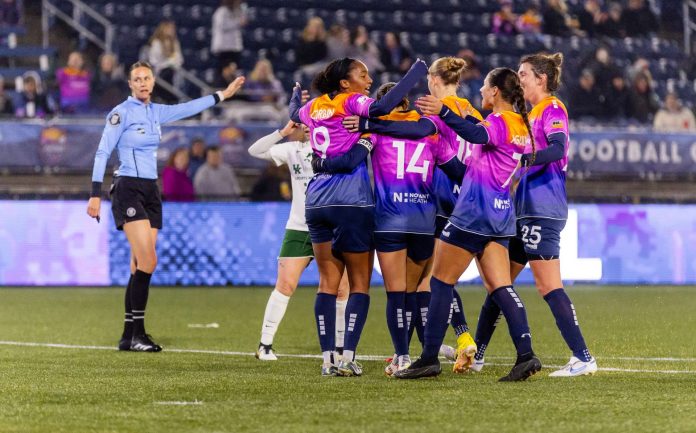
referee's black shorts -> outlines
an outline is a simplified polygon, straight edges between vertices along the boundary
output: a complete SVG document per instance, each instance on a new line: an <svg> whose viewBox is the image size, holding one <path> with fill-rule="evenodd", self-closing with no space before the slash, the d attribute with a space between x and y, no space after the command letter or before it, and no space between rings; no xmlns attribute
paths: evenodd
<svg viewBox="0 0 696 433"><path fill-rule="evenodd" d="M111 193L112 207L112 212L115 223L118 230L122 230L125 223L145 219L149 220L152 228L162 229L162 204L160 192L157 184L156 179L147 179L123 176L120 176L115 179Z"/></svg>

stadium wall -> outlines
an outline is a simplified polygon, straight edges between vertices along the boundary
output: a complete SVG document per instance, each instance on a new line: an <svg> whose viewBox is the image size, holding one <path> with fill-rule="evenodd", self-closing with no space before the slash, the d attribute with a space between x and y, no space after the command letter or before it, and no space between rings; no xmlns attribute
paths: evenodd
<svg viewBox="0 0 696 433"><path fill-rule="evenodd" d="M696 205L583 205L571 205L570 216L562 237L562 273L566 281L594 282L600 284L696 284L696 225L692 217L696 212ZM276 273L276 259L290 207L287 203L164 203L165 221L158 243L158 269L153 278L154 285L207 286L230 285L273 285ZM129 249L124 235L114 228L108 201L103 203L101 224L85 215L85 201L0 201L0 215L4 216L0 230L0 285L47 286L96 286L125 285L128 277ZM311 264L300 282L304 285L316 285L318 281L317 267ZM463 283L478 283L477 273L473 265L462 278ZM383 284L377 266L372 283ZM527 269L522 275L522 282L531 282L531 275Z"/></svg>

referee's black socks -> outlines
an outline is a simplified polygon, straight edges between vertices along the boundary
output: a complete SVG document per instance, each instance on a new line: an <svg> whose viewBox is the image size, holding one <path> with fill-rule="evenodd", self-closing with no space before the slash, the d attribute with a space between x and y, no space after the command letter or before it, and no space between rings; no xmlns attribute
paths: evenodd
<svg viewBox="0 0 696 433"><path fill-rule="evenodd" d="M132 335L136 336L145 335L144 321L145 311L147 303L149 291L149 287L152 274L144 272L140 270L136 270L135 274L133 275L130 300L132 309L133 326Z"/></svg>
<svg viewBox="0 0 696 433"><path fill-rule="evenodd" d="M125 298L125 309L124 326L123 333L121 338L128 340L132 338L133 332L133 322L132 313L131 298L132 287L134 276L135 275L131 274L126 287Z"/></svg>

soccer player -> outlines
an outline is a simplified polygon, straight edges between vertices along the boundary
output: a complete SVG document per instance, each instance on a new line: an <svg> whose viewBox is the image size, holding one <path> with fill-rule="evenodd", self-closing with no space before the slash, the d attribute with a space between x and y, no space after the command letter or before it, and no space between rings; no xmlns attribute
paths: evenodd
<svg viewBox="0 0 696 433"><path fill-rule="evenodd" d="M307 185L314 174L311 164L313 154L307 135L306 126L290 121L283 128L257 140L248 150L251 156L273 162L279 166L286 163L290 172L292 187L292 204L278 260L277 281L266 305L261 332L261 338L256 354L256 358L263 361L273 361L278 360L272 346L275 334L285 313L289 301L296 289L301 275L314 257L309 233L305 219L305 193ZM347 275L344 275L339 286L336 304L336 350L342 352L345 323L345 310L348 294ZM277 143L290 136L298 136L299 140Z"/></svg>
<svg viewBox="0 0 696 433"><path fill-rule="evenodd" d="M359 130L363 132L373 132L414 139L437 133L439 139L445 146L449 146L461 162L467 163L473 145L460 137L436 115L422 118L419 122L407 124L385 120L347 118L344 124L355 131L355 122L359 121ZM432 95L454 112L460 115L470 115L478 120L482 120L480 113L465 99L457 97L456 92L462 73L467 66L464 59L453 57L444 57L435 61L430 67L428 73L428 86ZM454 360L453 372L466 373L474 361L476 346L469 332L460 297L456 290L453 290L451 323L457 337L457 349L453 350L447 346L443 346L443 354ZM435 252L442 242L438 239L455 205L461 185L461 177L456 180L446 175L442 170L436 167L433 174L432 189L436 203ZM426 275L416 291L407 292L406 311L415 317L413 324L423 344L423 327L426 321L430 299L430 281L432 266L429 262L426 266Z"/></svg>
<svg viewBox="0 0 696 433"><path fill-rule="evenodd" d="M531 337L524 306L514 289L509 275L508 238L515 234L515 215L511 200L510 185L520 166L519 159L531 148L532 161L534 156L534 143L531 135L523 93L516 72L508 68L496 68L488 74L481 89L484 108L494 111L484 121L476 124L457 115L439 100L430 95L419 99L416 104L424 114L437 114L461 136L469 142L479 144L473 149L457 203L440 237L443 242L435 253L431 283L432 294L425 330L425 343L422 355L407 368L394 374L397 378L408 379L439 375L442 370L437 355L447 328L447 320L451 307L453 286L475 257L484 279L493 289L488 293L502 311L507 321L512 339L518 352L514 368L500 381L513 381L524 380L541 369L541 363L532 350Z"/></svg>
<svg viewBox="0 0 696 433"><path fill-rule="evenodd" d="M353 172L345 174L321 174L314 177L307 187L306 204L306 218L320 275L319 288L315 305L315 314L320 343L324 359L322 375L360 376L363 369L353 358L366 318L369 306L369 284L372 270L373 218L374 200L366 166L363 162ZM379 116L389 113L427 71L425 62L417 61L399 83L379 101L369 98L368 94L372 81L366 66L360 61L350 58L333 60L314 80L314 87L323 94L300 108L301 88L297 85L290 102L290 116L293 121L307 125L310 130L310 140L314 153L323 158L343 155L360 139L360 133L349 133L340 122L347 115ZM330 364L331 353L335 348L334 333L336 293L344 269L347 270L350 283L350 293L345 313L347 320L343 355L337 367ZM362 140L364 145L372 147L368 140Z"/></svg>
<svg viewBox="0 0 696 433"><path fill-rule="evenodd" d="M195 115L219 102L232 97L244 83L244 77L237 78L225 90L181 104L167 105L152 103L151 96L155 83L152 66L145 62L137 62L130 67L128 83L133 95L117 106L107 115L106 124L95 157L92 179L92 190L87 209L88 215L99 221L102 183L107 162L113 150L118 149L119 167L111 193L112 201L112 213L117 229L125 232L131 249L130 276L125 297L125 319L124 330L118 346L119 350L158 352L162 350L145 332L144 319L151 277L157 262L155 246L158 232L162 227L162 207L160 194L157 184L157 166L156 151L161 139L161 125Z"/></svg>
<svg viewBox="0 0 696 433"><path fill-rule="evenodd" d="M570 377L595 374L598 365L586 346L578 321L575 307L564 290L560 272L560 234L565 225L568 211L565 184L569 143L568 116L566 106L553 94L559 88L563 58L561 52L552 55L538 54L524 56L521 60L518 72L525 99L533 106L529 116L535 141L540 149L533 160L528 154L523 155L521 161L527 171L521 179L516 191L517 234L510 242L510 267L511 281L515 280L526 264L530 265L538 292L548 304L563 338L572 352L570 360L562 369L550 373L551 377ZM478 371L483 367L485 350L494 331L500 308L487 296L482 308L476 334L478 349L474 369Z"/></svg>
<svg viewBox="0 0 696 433"><path fill-rule="evenodd" d="M379 134L371 134L373 149L371 160L373 168L376 200L375 213L375 244L387 294L386 316L395 354L385 371L388 376L409 366L411 362L409 354L409 330L412 317L406 308L406 295L410 289L413 294L423 276L426 263L432 254L434 245L435 201L431 192L433 173L436 166L453 177L457 182L461 182L465 169L450 146L436 135L421 138L416 140L397 138ZM343 156L327 159L319 159L320 171L337 172L350 172L367 156L364 148L354 147ZM389 114L379 119L397 121L398 123L418 121L421 116L414 110L408 110L409 102L406 98ZM379 101L396 83L386 83L379 88L376 97ZM356 152L360 155L350 159Z"/></svg>

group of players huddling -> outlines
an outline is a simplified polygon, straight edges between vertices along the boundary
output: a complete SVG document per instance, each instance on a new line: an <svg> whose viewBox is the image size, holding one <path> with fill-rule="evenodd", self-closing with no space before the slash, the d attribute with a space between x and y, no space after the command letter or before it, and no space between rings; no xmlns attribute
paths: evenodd
<svg viewBox="0 0 696 433"><path fill-rule="evenodd" d="M500 67L489 72L481 89L483 109L493 111L485 120L469 102L455 95L466 61L451 57L438 58L429 68L419 59L399 82L383 84L374 100L368 96L373 82L363 62L349 58L334 60L314 79L314 87L322 95L309 101L309 94L296 85L290 103L290 122L282 129L254 143L249 150L252 155L292 167L293 203L279 259L277 284L267 303L257 358L274 361L273 338L302 273L313 257L321 275L314 309L323 360L321 375L360 376L363 369L354 357L370 306L369 288L376 250L387 293L387 322L395 352L385 371L388 376L405 379L440 375L439 353L454 361L454 373L482 370L484 354L500 317L504 315L518 356L514 366L502 381L524 380L542 368L533 351L525 309L512 284L526 264L530 265L539 292L550 307L560 331L573 354L568 363L550 376L570 377L595 373L598 368L583 339L574 307L563 288L560 273L560 234L567 218L565 182L568 148L568 116L564 104L553 95L560 83L562 54L523 56L518 71ZM131 247L131 273L125 295L124 329L118 346L120 350L155 352L162 350L145 331L144 319L151 277L157 262L155 246L162 223L162 205L158 188L156 150L161 140L161 125L196 114L232 96L245 84L242 76L223 90L186 103L169 106L151 102L155 79L152 66L142 61L131 66L127 80L133 95L110 111L95 158L88 214L99 221L102 185L107 159L117 149L120 166L111 191L112 211L117 228L124 231ZM480 312L475 338L470 335L460 298L453 286L474 259L488 294ZM430 94L415 101L420 113L410 109L406 95L426 74ZM408 346L414 329L424 348L420 357L411 363ZM449 323L457 335L457 349L442 345ZM295 131L305 136L294 142L276 144ZM366 162L370 153L375 187L373 192Z"/></svg>
<svg viewBox="0 0 696 433"><path fill-rule="evenodd" d="M437 59L429 68L419 59L399 82L381 85L374 100L368 96L373 82L364 63L354 58L335 59L315 79L312 86L322 95L307 102L308 93L296 85L290 103L291 122L283 129L260 140L249 149L251 154L283 164L294 158L292 171L294 192L291 214L279 260L279 278L266 309L257 358L275 361L272 340L301 274L311 256L317 261L320 279L315 305L316 325L323 357L322 376L360 376L363 369L354 356L369 309L369 288L375 249L387 292L386 318L395 352L384 373L400 380L440 375L439 354L454 361L453 372L482 371L485 351L501 316L505 317L517 354L515 365L501 381L521 381L541 370L541 363L534 353L524 305L512 286L514 280L529 262L539 292L550 307L560 331L572 353L569 363L549 376L568 377L593 374L598 368L584 341L573 305L563 288L560 273L560 234L567 218L565 179L569 139L567 109L554 94L560 83L562 54L523 56L517 72L508 68L495 68L486 77L481 92L483 109L493 112L484 119L469 102L455 94L467 62L454 56ZM481 309L474 339L469 333L460 298L453 286L474 260L488 294ZM430 93L414 102L420 112L410 109L406 95L426 74ZM421 356L411 363L409 345L414 329L423 347ZM306 132L300 141L273 146L301 125ZM442 344L449 324L458 336L456 349ZM373 193L368 170L369 155L375 184Z"/></svg>

